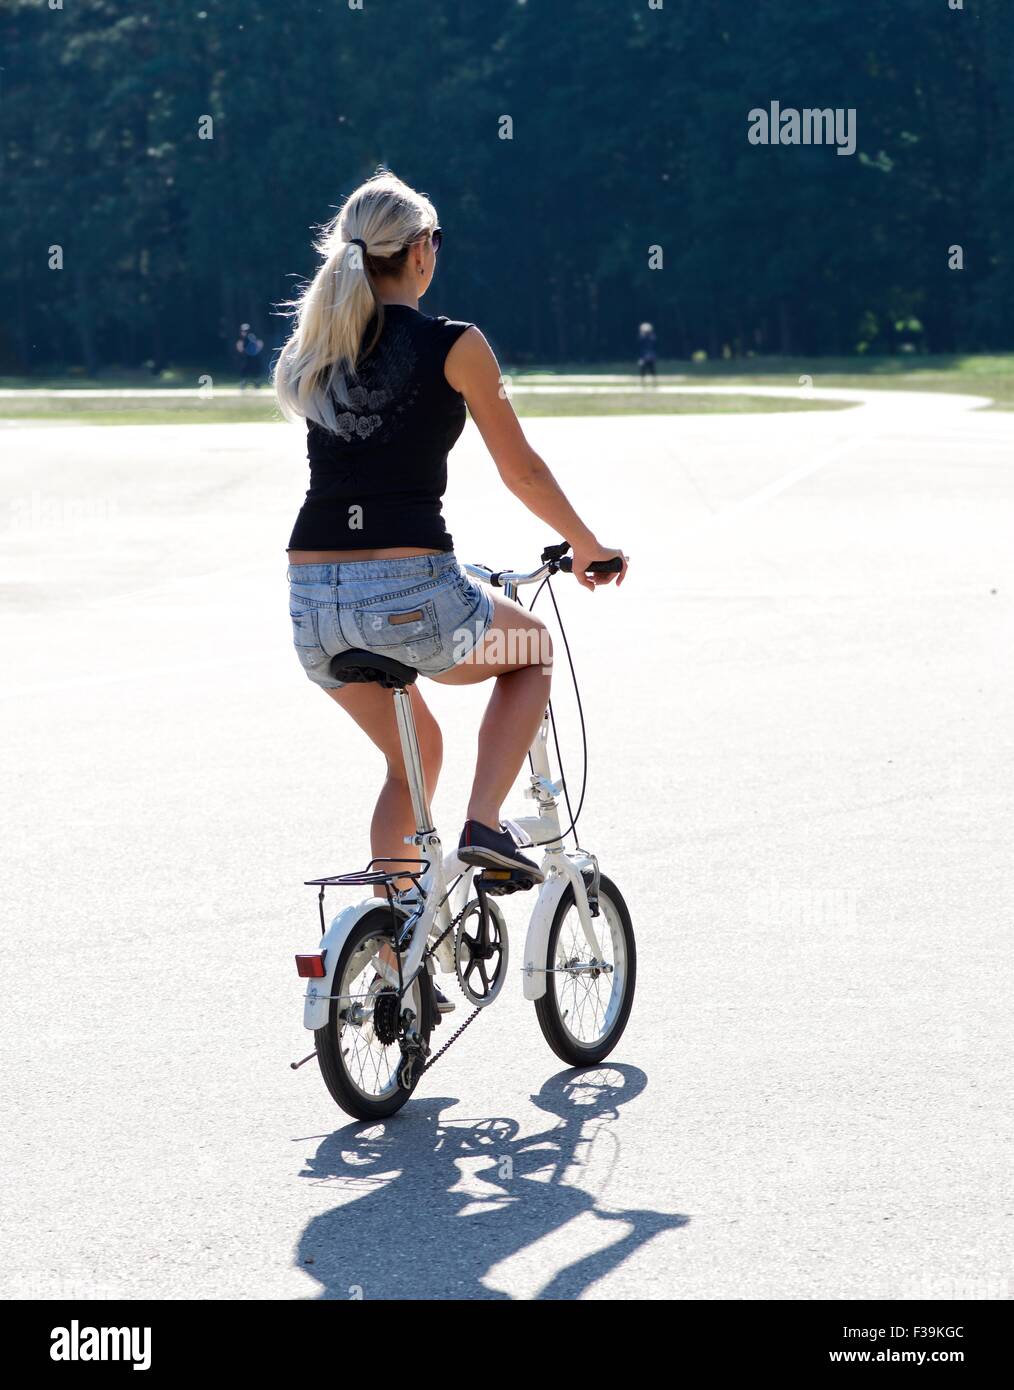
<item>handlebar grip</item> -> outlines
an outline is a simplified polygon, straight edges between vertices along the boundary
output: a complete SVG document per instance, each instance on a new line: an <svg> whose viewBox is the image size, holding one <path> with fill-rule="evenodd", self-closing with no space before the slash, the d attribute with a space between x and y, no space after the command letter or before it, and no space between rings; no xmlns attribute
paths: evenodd
<svg viewBox="0 0 1014 1390"><path fill-rule="evenodd" d="M585 573L621 573L625 565L621 556L615 556L609 560L592 562L586 569ZM572 556L565 556L559 560L559 568L564 572L571 573L573 568Z"/></svg>

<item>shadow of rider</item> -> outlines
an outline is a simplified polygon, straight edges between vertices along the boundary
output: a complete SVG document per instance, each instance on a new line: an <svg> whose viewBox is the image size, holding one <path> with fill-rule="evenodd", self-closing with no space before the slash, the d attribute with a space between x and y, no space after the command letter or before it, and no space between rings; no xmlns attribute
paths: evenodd
<svg viewBox="0 0 1014 1390"><path fill-rule="evenodd" d="M647 1079L638 1068L606 1064L593 1069L567 1070L549 1079L532 1101L557 1120L535 1134L520 1136L518 1122L510 1118L446 1119L441 1113L458 1103L448 1098L422 1098L385 1125L350 1124L325 1138L301 1175L344 1192L346 1201L309 1221L298 1246L298 1263L321 1284L319 1299L492 1299L512 1297L486 1280L493 1268L581 1216L599 1225L596 1250L550 1272L532 1297L574 1300L653 1237L685 1225L689 1217L642 1208L614 1209L603 1198L621 1154L614 1124L620 1105L643 1091ZM580 1245L585 1249L589 1232L585 1228Z"/></svg>

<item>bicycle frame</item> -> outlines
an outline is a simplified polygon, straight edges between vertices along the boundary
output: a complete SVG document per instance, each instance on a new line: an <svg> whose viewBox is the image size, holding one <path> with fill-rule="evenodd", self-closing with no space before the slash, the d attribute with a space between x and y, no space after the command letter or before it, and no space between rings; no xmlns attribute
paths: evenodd
<svg viewBox="0 0 1014 1390"><path fill-rule="evenodd" d="M528 926L522 967L524 998L535 1001L547 991L548 940L556 910L568 886L572 887L581 925L594 959L603 959L592 910L597 914L598 865L595 856L586 851L564 850L557 797L561 787L552 783L548 752L549 715L547 709L529 751L532 768L527 796L537 801L537 815L515 818L511 823L544 850L541 865L544 877ZM462 863L455 850L444 854L430 812L410 696L405 688L393 691L397 723L417 832L404 841L417 846L431 868L419 878L421 901L402 928L402 940L408 939L402 959L402 980L406 991L423 967L427 940L444 932L467 901L476 867ZM309 983L304 1006L304 1026L311 1030L327 1025L335 967L346 939L365 914L384 904L384 899L373 897L343 910L332 920L319 945L324 954L325 976ZM481 566L465 565L466 572L504 589L506 597L515 601L518 584L537 580L550 570L547 564L531 574L495 573ZM453 934L448 934L434 952L444 972L454 972ZM592 873L591 896L583 875Z"/></svg>

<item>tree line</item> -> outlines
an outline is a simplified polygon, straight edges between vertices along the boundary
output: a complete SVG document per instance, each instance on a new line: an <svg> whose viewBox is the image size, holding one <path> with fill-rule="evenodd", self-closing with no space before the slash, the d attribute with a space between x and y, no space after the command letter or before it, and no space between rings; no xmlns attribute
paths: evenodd
<svg viewBox="0 0 1014 1390"><path fill-rule="evenodd" d="M287 332L278 307L315 267L310 234L363 178L384 165L433 198L446 234L437 277L423 308L478 322L506 363L631 359L640 321L655 324L662 358L756 354L1003 350L1011 346L1014 8L1007 0L815 0L799 6L747 0L447 0L185 0L3 0L1 12L0 372L179 364L215 371L231 360L238 323L248 321L272 349ZM756 136L760 127L792 134L783 112L853 113L854 149Z"/></svg>

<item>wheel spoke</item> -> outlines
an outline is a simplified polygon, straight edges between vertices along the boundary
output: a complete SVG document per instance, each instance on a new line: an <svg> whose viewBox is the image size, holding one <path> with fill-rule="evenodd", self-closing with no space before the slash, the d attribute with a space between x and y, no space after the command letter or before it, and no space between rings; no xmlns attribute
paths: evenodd
<svg viewBox="0 0 1014 1390"><path fill-rule="evenodd" d="M374 936L365 941L349 960L337 992L348 1002L338 1025L338 1039L342 1065L350 1082L366 1098L374 1100L384 1097L398 1084L397 1076L401 1061L401 1050L397 1042L385 1044L378 1039L374 1030L372 1005L380 991L388 989L376 967L380 950L388 941L387 936ZM420 1017L418 996L414 985L404 1001ZM357 1022L347 1016L352 1009L363 1009Z"/></svg>
<svg viewBox="0 0 1014 1390"><path fill-rule="evenodd" d="M626 954L622 926L615 906L602 893L596 927L602 958L594 964L612 967L594 976L589 968L593 962L576 905L571 906L557 936L553 987L561 1021L566 1032L578 1043L590 1047L607 1037L619 1012L626 980Z"/></svg>

